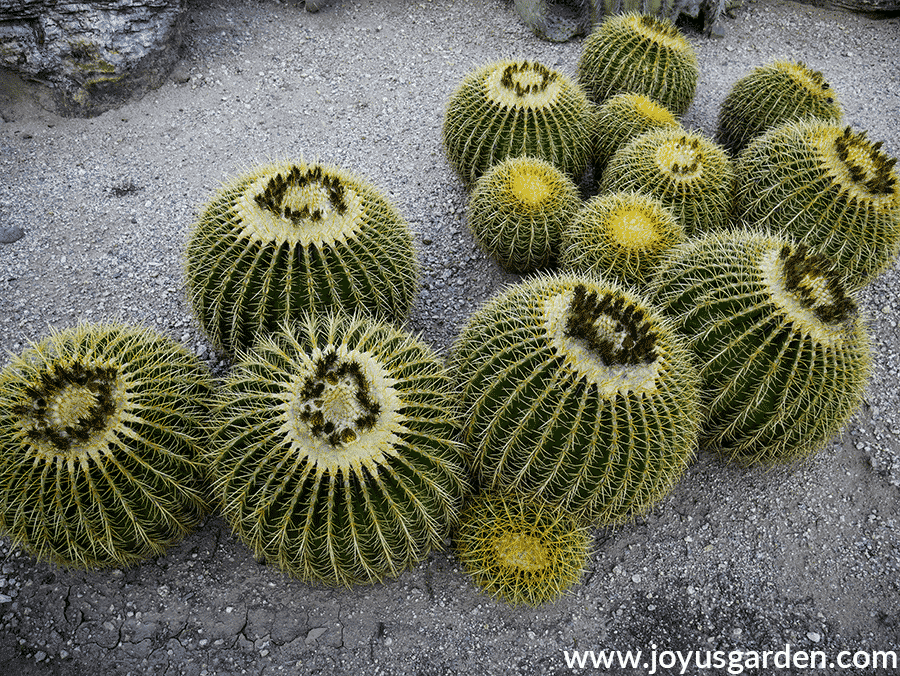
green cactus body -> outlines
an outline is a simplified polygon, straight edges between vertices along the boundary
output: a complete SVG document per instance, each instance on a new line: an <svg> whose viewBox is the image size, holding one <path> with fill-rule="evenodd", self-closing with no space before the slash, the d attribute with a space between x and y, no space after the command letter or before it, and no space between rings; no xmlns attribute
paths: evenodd
<svg viewBox="0 0 900 676"><path fill-rule="evenodd" d="M543 159L573 177L579 177L587 166L592 115L590 104L579 86L564 74L536 62L525 60L502 60L481 67L467 75L449 100L443 124L443 144L449 161L465 183L470 186L494 164L506 158L526 155Z"/></svg>
<svg viewBox="0 0 900 676"><path fill-rule="evenodd" d="M187 249L187 284L195 313L212 341L229 353L251 346L257 333L273 331L281 322L306 313L338 308L351 313L358 311L389 321L403 321L408 314L417 288L419 271L409 226L393 205L371 185L339 168L301 162L264 164L226 183L204 208L192 231Z"/></svg>
<svg viewBox="0 0 900 676"><path fill-rule="evenodd" d="M842 117L842 110L834 91L820 72L812 70L801 62L777 61L769 65L757 68L734 84L722 104L718 118L717 139L732 155L736 155L753 139L770 129L786 122L812 117L839 122Z"/></svg>
<svg viewBox="0 0 900 676"><path fill-rule="evenodd" d="M441 546L456 518L466 487L465 463L457 437L459 430L457 401L450 377L433 351L410 335L384 322L330 313L310 316L260 339L252 351L243 353L222 389L211 422L211 464L216 494L228 523L257 556L300 579L338 586L373 582L398 574Z"/></svg>
<svg viewBox="0 0 900 676"><path fill-rule="evenodd" d="M582 203L578 191L572 180L548 162L530 157L512 157L498 163L478 180L469 199L468 223L475 238L484 249L507 270L522 273L550 265L556 261L559 251L562 230L576 214Z"/></svg>
<svg viewBox="0 0 900 676"><path fill-rule="evenodd" d="M147 329L117 324L82 325L54 333L16 357L0 374L0 531L40 560L78 568L127 566L158 555L195 528L206 513L202 426L213 384L205 366L177 343Z"/></svg>
<svg viewBox="0 0 900 676"><path fill-rule="evenodd" d="M616 523L646 510L672 487L693 455L698 423L696 373L688 352L663 318L636 296L586 276L543 275L509 288L476 311L463 329L454 348L453 369L461 385L465 419L462 431L474 472L486 488L537 497L601 523Z"/></svg>
<svg viewBox="0 0 900 676"><path fill-rule="evenodd" d="M649 130L662 127L680 127L680 123L670 111L643 94L621 93L607 99L597 107L595 115L594 138L594 152L595 176L599 176L615 152L631 140Z"/></svg>
<svg viewBox="0 0 900 676"><path fill-rule="evenodd" d="M734 220L745 227L764 227L781 231L834 261L849 287L860 288L891 266L900 250L900 178L895 168L896 158L890 158L880 150L881 143L871 143L863 132L857 133L837 123L819 120L802 120L775 127L751 142L736 160L737 188L735 197Z"/></svg>
<svg viewBox="0 0 900 676"><path fill-rule="evenodd" d="M555 600L580 580L589 556L590 538L589 530L573 516L539 500L527 500L517 495L487 493L475 497L464 509L456 532L455 543L458 558L477 586L493 596L513 605L538 605Z"/></svg>
<svg viewBox="0 0 900 676"><path fill-rule="evenodd" d="M563 254L561 258L563 266L577 273L590 274L605 279L613 279L628 285L645 286L651 277L661 257L667 250L685 239L684 231L679 220L656 198L640 193L624 193L614 192L601 194L590 199L563 232Z"/></svg>
<svg viewBox="0 0 900 676"><path fill-rule="evenodd" d="M697 132L688 132L679 127L664 127L650 130L631 140L614 154L604 172L599 186L600 192L642 192L658 198L679 219L687 236L720 229L727 226L735 191L735 171L725 151L715 143Z"/></svg>
<svg viewBox="0 0 900 676"><path fill-rule="evenodd" d="M585 39L578 65L578 78L589 99L599 105L608 98L621 93L644 94L678 116L684 114L693 100L699 74L696 53L685 37L669 19L634 12L608 17Z"/></svg>
<svg viewBox="0 0 900 676"><path fill-rule="evenodd" d="M798 461L818 451L842 427L860 403L871 367L869 339L854 298L846 291L828 259L780 237L741 230L709 235L673 248L651 285L651 300L675 321L678 328L688 339L702 371L705 417L700 444L744 464L768 464Z"/></svg>

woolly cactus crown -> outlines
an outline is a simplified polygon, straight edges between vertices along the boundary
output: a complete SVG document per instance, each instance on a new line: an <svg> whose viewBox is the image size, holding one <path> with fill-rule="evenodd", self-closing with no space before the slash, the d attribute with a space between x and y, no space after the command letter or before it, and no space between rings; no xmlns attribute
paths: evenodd
<svg viewBox="0 0 900 676"><path fill-rule="evenodd" d="M420 341L391 325L366 318L329 314L308 316L299 324L289 324L259 341L252 351L242 353L223 389L211 422L211 468L223 513L240 538L268 562L301 579L335 585L374 582L400 573L440 546L457 517L466 482L464 462L458 442L458 407L451 379L435 354Z"/></svg>
<svg viewBox="0 0 900 676"><path fill-rule="evenodd" d="M494 164L508 157L527 155L545 160L571 176L579 176L587 166L591 117L590 105L580 87L564 74L534 61L505 59L481 67L468 74L451 96L445 114L442 131L444 148L451 164L466 184L471 185Z"/></svg>
<svg viewBox="0 0 900 676"><path fill-rule="evenodd" d="M112 323L94 325L86 324L54 333L13 359L0 375L0 531L38 558L62 565L87 568L130 565L162 553L196 526L205 513L202 423L213 384L205 367L181 346L149 329Z"/></svg>
<svg viewBox="0 0 900 676"><path fill-rule="evenodd" d="M331 310L359 311L389 321L403 321L409 312L418 283L419 270L409 227L396 208L369 183L339 168L317 164L283 161L262 165L227 182L204 208L192 231L186 255L188 291L196 314L212 341L230 353L251 346L258 332L270 332L286 319L299 318L305 312Z"/></svg>

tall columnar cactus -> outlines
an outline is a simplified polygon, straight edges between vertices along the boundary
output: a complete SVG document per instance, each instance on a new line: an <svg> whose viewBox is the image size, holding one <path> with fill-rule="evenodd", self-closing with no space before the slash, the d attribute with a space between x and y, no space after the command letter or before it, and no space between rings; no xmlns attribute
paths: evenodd
<svg viewBox="0 0 900 676"><path fill-rule="evenodd" d="M408 225L392 204L369 183L339 168L301 161L264 164L225 183L205 207L193 227L187 249L187 285L195 313L212 341L229 353L251 346L257 333L272 331L284 320L327 309L364 312L382 320L401 321L408 315L417 286L419 270Z"/></svg>
<svg viewBox="0 0 900 676"><path fill-rule="evenodd" d="M737 186L733 219L746 227L764 227L777 229L809 246L812 251L823 254L834 261L849 286L862 287L891 265L900 251L900 178L894 165L898 162L880 150L881 142L871 143L864 132L856 132L835 122L811 119L787 123L770 130L750 143L736 160Z"/></svg>
<svg viewBox="0 0 900 676"><path fill-rule="evenodd" d="M527 155L543 159L575 178L579 177L587 166L592 115L590 105L581 88L565 74L534 61L504 59L481 67L468 74L450 97L443 122L443 144L449 161L465 183L470 186L494 164L508 157Z"/></svg>
<svg viewBox="0 0 900 676"><path fill-rule="evenodd" d="M651 285L651 300L675 321L677 328L688 340L702 370L705 417L700 444L738 462L769 464L796 461L817 452L841 429L861 401L870 370L869 339L854 296L846 290L828 259L782 237L739 230L705 236L673 248Z"/></svg>
<svg viewBox="0 0 900 676"><path fill-rule="evenodd" d="M485 489L521 492L601 523L618 523L646 510L672 487L693 455L698 423L697 375L686 348L665 319L638 297L585 275L545 274L507 289L473 313L454 346L453 370L461 385L464 412L463 439L469 448L471 465Z"/></svg>
<svg viewBox="0 0 900 676"><path fill-rule="evenodd" d="M684 114L693 100L699 75L696 53L686 38L670 20L645 14L627 13L609 17L585 39L578 65L578 78L589 99L599 105L610 97L622 93L644 94L680 117Z"/></svg>
<svg viewBox="0 0 900 676"><path fill-rule="evenodd" d="M527 499L515 494L485 493L475 497L464 509L456 532L455 543L458 558L477 586L494 596L512 605L537 605L555 600L580 580L589 556L590 530L574 516L540 500Z"/></svg>
<svg viewBox="0 0 900 676"><path fill-rule="evenodd" d="M801 62L780 60L764 66L755 68L752 72L735 82L721 105L718 118L717 139L732 155L736 155L753 139L769 129L784 123L810 117L840 122L842 115L842 110L835 93L821 72L812 70Z"/></svg>
<svg viewBox="0 0 900 676"><path fill-rule="evenodd" d="M441 546L456 519L467 484L465 463L457 437L459 432L458 403L451 378L433 350L393 325L369 319L330 313L310 316L260 339L252 351L243 353L223 386L211 422L210 464L217 498L233 530L258 556L300 579L334 585L374 582L398 574Z"/></svg>
<svg viewBox="0 0 900 676"><path fill-rule="evenodd" d="M597 107L595 115L593 152L595 167L595 176L599 177L606 165L617 150L631 140L649 130L662 127L680 127L680 123L670 111L643 94L627 93L619 93L607 99Z"/></svg>
<svg viewBox="0 0 900 676"><path fill-rule="evenodd" d="M731 211L735 188L735 171L724 149L698 132L689 132L679 127L662 127L645 132L617 150L604 171L599 187L601 192L642 192L656 197L677 216L688 236L726 227Z"/></svg>
<svg viewBox="0 0 900 676"><path fill-rule="evenodd" d="M570 270L641 287L647 284L664 252L685 239L684 230L679 220L656 198L642 193L624 192L599 194L588 201L562 234L562 265Z"/></svg>
<svg viewBox="0 0 900 676"><path fill-rule="evenodd" d="M85 568L127 566L158 555L197 526L206 511L202 431L213 383L204 365L177 343L146 328L111 323L79 326L55 332L20 354L0 374L0 531L37 558L66 566Z"/></svg>
<svg viewBox="0 0 900 676"><path fill-rule="evenodd" d="M525 156L508 158L495 165L477 181L470 197L468 212L468 222L475 240L508 271L527 272L553 264L559 255L561 232L582 206L578 190L570 178L546 161Z"/></svg>

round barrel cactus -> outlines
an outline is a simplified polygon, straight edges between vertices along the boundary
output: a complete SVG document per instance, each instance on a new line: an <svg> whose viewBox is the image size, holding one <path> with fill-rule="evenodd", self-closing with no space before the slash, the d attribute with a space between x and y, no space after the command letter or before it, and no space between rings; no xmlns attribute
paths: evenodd
<svg viewBox="0 0 900 676"><path fill-rule="evenodd" d="M563 274L543 275L510 287L473 313L454 345L453 370L460 384L464 412L463 439L469 450L471 467L483 487L538 498L599 523L618 523L644 511L669 491L693 456L699 419L696 371L681 340L664 318L637 296L588 276Z"/></svg>
<svg viewBox="0 0 900 676"><path fill-rule="evenodd" d="M540 500L524 499L516 494L485 493L475 497L465 506L456 531L455 542L458 559L478 587L511 605L537 605L555 600L580 580L589 556L590 530L574 516Z"/></svg>
<svg viewBox="0 0 900 676"><path fill-rule="evenodd" d="M735 82L722 104L718 116L717 140L733 155L737 155L751 140L771 128L787 122L810 117L838 121L842 119L842 110L834 91L821 72L812 70L800 61L779 60L765 66L756 68L750 73Z"/></svg>
<svg viewBox="0 0 900 676"><path fill-rule="evenodd" d="M442 545L456 519L468 482L459 440L458 402L451 378L435 353L416 338L389 324L364 317L329 313L309 316L260 338L254 348L243 353L225 382L211 419L210 463L216 496L228 523L257 556L300 579L338 586L373 582L398 575Z"/></svg>
<svg viewBox="0 0 900 676"><path fill-rule="evenodd" d="M618 149L634 138L652 129L663 127L680 127L680 123L670 111L643 94L621 93L610 97L597 107L595 115L593 152L595 169L595 176L599 177L610 159Z"/></svg>
<svg viewBox="0 0 900 676"><path fill-rule="evenodd" d="M575 272L592 274L601 278L616 280L628 285L644 286L653 274L662 255L670 248L685 239L684 230L679 220L656 198L642 193L624 192L613 192L598 195L590 199L562 233L563 244L562 265Z"/></svg>
<svg viewBox="0 0 900 676"><path fill-rule="evenodd" d="M417 288L419 271L409 226L394 206L369 183L337 167L287 161L261 165L225 183L202 211L190 234L186 258L188 291L198 320L213 342L230 354L253 345L256 333L273 331L282 321L308 313L337 308L352 313L358 311L389 321L402 321L407 317Z"/></svg>
<svg viewBox="0 0 900 676"><path fill-rule="evenodd" d="M0 375L0 533L39 559L68 567L93 568L127 566L158 555L195 528L207 511L203 457L204 425L213 383L204 365L177 343L147 328L110 323L86 324L54 332L13 359Z"/></svg>
<svg viewBox="0 0 900 676"><path fill-rule="evenodd" d="M895 167L897 161L880 150L882 144L869 142L865 134L831 121L810 119L786 123L770 130L750 143L736 160L737 186L733 219L744 227L774 228L832 259L850 287L861 288L891 266L900 250L900 178Z"/></svg>
<svg viewBox="0 0 900 676"><path fill-rule="evenodd" d="M559 251L562 230L574 216L582 204L578 190L570 178L544 160L525 156L508 158L495 165L477 181L470 197L468 212L468 223L475 238L484 249L508 271L527 272L550 265L556 261Z"/></svg>
<svg viewBox="0 0 900 676"><path fill-rule="evenodd" d="M587 167L592 116L590 104L579 86L567 76L536 61L504 59L481 67L468 74L451 96L445 114L442 131L444 148L451 164L469 187L494 164L508 157L527 155L543 159L577 179Z"/></svg>
<svg viewBox="0 0 900 676"><path fill-rule="evenodd" d="M784 463L803 459L818 451L842 428L861 401L871 368L870 343L855 297L845 287L828 259L780 236L741 230L707 235L672 248L651 285L651 300L675 321L677 329L687 338L701 370L704 417L700 444L744 464Z"/></svg>
<svg viewBox="0 0 900 676"><path fill-rule="evenodd" d="M679 127L661 127L645 132L618 149L604 171L599 187L600 192L642 192L658 198L680 221L687 236L727 227L735 189L735 171L724 149L698 132L689 132Z"/></svg>
<svg viewBox="0 0 900 676"><path fill-rule="evenodd" d="M684 114L693 100L699 75L696 53L686 38L669 19L631 12L611 16L593 30L584 42L578 64L578 78L588 97L594 103L601 104L608 98L621 93L644 94L678 116Z"/></svg>

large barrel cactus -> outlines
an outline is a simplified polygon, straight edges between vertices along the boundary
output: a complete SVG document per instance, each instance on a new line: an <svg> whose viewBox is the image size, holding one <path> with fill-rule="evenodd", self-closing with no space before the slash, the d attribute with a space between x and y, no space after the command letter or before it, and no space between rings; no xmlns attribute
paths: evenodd
<svg viewBox="0 0 900 676"><path fill-rule="evenodd" d="M811 69L801 62L778 60L768 65L756 68L752 72L735 82L721 105L718 118L717 139L731 154L736 155L752 140L769 129L784 123L810 117L838 121L842 118L842 110L834 91L821 73Z"/></svg>
<svg viewBox="0 0 900 676"><path fill-rule="evenodd" d="M527 155L543 159L575 178L579 177L587 166L592 115L590 105L581 88L567 76L536 61L504 59L478 68L467 75L451 96L446 110L442 129L443 143L449 161L465 183L470 186L494 164L508 157Z"/></svg>
<svg viewBox="0 0 900 676"><path fill-rule="evenodd" d="M373 582L400 574L443 543L457 517L467 485L465 465L458 439L458 403L451 379L433 350L393 325L367 318L330 314L312 315L261 338L252 351L242 352L219 395L219 402L211 419L210 465L217 499L228 522L256 555L295 577L337 586Z"/></svg>
<svg viewBox="0 0 900 676"><path fill-rule="evenodd" d="M622 93L644 94L678 116L684 114L693 100L699 75L696 53L686 38L669 19L631 12L608 17L585 39L578 65L578 78L589 99L599 105L610 97Z"/></svg>
<svg viewBox="0 0 900 676"><path fill-rule="evenodd" d="M147 328L112 323L86 324L53 333L12 360L0 374L0 531L39 559L66 566L85 568L127 566L162 553L196 527L207 511L203 457L204 428L213 381L204 365L178 343Z"/></svg>
<svg viewBox="0 0 900 676"><path fill-rule="evenodd" d="M673 248L660 267L651 288L651 299L670 317L688 341L701 367L704 419L700 444L744 464L785 463L805 458L821 449L842 427L860 403L870 371L870 342L855 298L845 289L830 260L782 237L741 230L708 235Z"/></svg>
<svg viewBox="0 0 900 676"><path fill-rule="evenodd" d="M680 221L687 236L724 228L728 223L735 191L735 171L724 149L700 133L686 131L682 128L669 126L652 129L634 138L616 151L603 173L599 187L600 192L642 192L656 197L675 214Z"/></svg>
<svg viewBox="0 0 900 676"><path fill-rule="evenodd" d="M191 232L186 257L188 290L197 318L213 342L230 354L252 345L257 333L273 331L282 321L310 312L339 309L352 313L358 311L389 321L402 321L407 317L417 288L419 271L409 226L394 206L368 182L334 166L284 161L259 166L225 183L202 211Z"/></svg>
<svg viewBox="0 0 900 676"><path fill-rule="evenodd" d="M888 157L880 148L882 144L869 142L865 134L833 121L807 119L780 125L752 141L736 160L737 185L733 219L745 227L775 228L833 260L849 286L863 287L892 264L900 251L900 178L895 167L897 159Z"/></svg>
<svg viewBox="0 0 900 676"><path fill-rule="evenodd" d="M477 181L470 197L467 222L476 240L504 269L515 272L527 272L550 265L557 260L561 242L561 233L582 206L579 192L572 180L547 161L525 156L508 158L495 165Z"/></svg>
<svg viewBox="0 0 900 676"><path fill-rule="evenodd" d="M488 593L512 605L526 604L534 606L557 599L567 590L578 582L586 566L590 545L590 530L574 516L540 500L525 499L515 494L486 493L477 496L465 507L456 530L455 541L457 555L461 563L477 585Z"/></svg>
<svg viewBox="0 0 900 676"><path fill-rule="evenodd" d="M455 345L452 368L461 385L464 411L463 439L469 449L471 466L485 488L519 493L544 500L600 523L619 523L648 509L672 487L692 457L699 422L697 376L688 351L666 321L639 297L585 275L545 274L507 289L476 311L463 329Z"/></svg>

